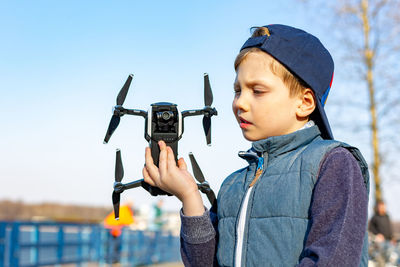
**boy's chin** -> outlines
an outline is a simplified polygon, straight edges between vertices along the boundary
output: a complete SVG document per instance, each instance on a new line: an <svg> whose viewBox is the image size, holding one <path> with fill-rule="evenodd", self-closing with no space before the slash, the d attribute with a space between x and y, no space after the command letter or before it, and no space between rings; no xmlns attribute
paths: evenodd
<svg viewBox="0 0 400 267"><path fill-rule="evenodd" d="M244 131L242 131L243 137L248 141L253 142L268 138L268 137L255 136L247 133Z"/></svg>

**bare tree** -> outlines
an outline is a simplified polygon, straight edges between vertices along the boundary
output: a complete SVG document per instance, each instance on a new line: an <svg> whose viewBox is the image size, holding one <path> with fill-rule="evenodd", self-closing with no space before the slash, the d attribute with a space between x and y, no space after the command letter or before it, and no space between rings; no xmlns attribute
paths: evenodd
<svg viewBox="0 0 400 267"><path fill-rule="evenodd" d="M325 12L331 19L329 24L332 34L336 35L341 48L344 52L347 73L357 73L357 76L351 75L351 79L360 82L366 87L367 95L366 100L369 113L368 126L371 136L370 146L372 153L370 166L375 186L375 201L383 200L381 172L385 165L390 167L392 151L397 154L398 144L399 117L400 105L399 79L400 75L400 57L399 53L400 43L399 32L400 17L399 13L400 7L400 0L338 0L330 1L317 2L319 12ZM390 174L390 168L385 168L386 174ZM311 1L302 0L306 4L311 4ZM360 131L359 124L356 130ZM360 106L358 102L354 106Z"/></svg>

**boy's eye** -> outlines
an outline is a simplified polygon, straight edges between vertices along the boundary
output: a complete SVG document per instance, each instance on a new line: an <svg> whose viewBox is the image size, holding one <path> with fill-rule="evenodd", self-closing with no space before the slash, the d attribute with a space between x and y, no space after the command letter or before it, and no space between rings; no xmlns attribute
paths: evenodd
<svg viewBox="0 0 400 267"><path fill-rule="evenodd" d="M265 93L265 90L253 89L253 93L256 95L260 95Z"/></svg>
<svg viewBox="0 0 400 267"><path fill-rule="evenodd" d="M261 95L267 92L268 90L269 89L262 85L254 85L253 87L252 85L252 90L254 95Z"/></svg>

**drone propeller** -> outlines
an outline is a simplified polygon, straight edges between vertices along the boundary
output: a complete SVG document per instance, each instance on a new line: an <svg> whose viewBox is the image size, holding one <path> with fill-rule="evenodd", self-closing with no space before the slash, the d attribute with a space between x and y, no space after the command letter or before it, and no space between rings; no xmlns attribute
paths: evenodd
<svg viewBox="0 0 400 267"><path fill-rule="evenodd" d="M204 75L204 100L205 106L211 106L213 101L213 95L211 89L209 78L208 74L206 72Z"/></svg>
<svg viewBox="0 0 400 267"><path fill-rule="evenodd" d="M120 149L117 149L116 152L116 156L115 175L115 183L121 183L122 179L123 179L124 173L121 156L121 152ZM112 198L114 210L115 219L118 220L119 218L120 197L120 194L123 192L116 192L115 188L112 195Z"/></svg>
<svg viewBox="0 0 400 267"><path fill-rule="evenodd" d="M127 79L124 85L121 89L117 97L116 101L117 105L123 105L123 104L125 100L131 83L133 76L133 74L130 74Z"/></svg>
<svg viewBox="0 0 400 267"><path fill-rule="evenodd" d="M110 122L106 135L103 142L104 144L108 143L108 142L111 137L111 136L118 126L120 122L120 116L118 115L113 115Z"/></svg>
<svg viewBox="0 0 400 267"><path fill-rule="evenodd" d="M216 200L216 199L215 195L208 182L206 181L202 172L192 152L191 153L190 151L189 156L191 163L193 172L195 179L201 184L198 184L199 190L206 195L212 206Z"/></svg>
<svg viewBox="0 0 400 267"><path fill-rule="evenodd" d="M204 115L203 120L203 126L206 137L206 141L208 146L212 145L211 144L211 117L209 117L206 115Z"/></svg>
<svg viewBox="0 0 400 267"><path fill-rule="evenodd" d="M213 100L213 95L211 89L209 78L208 74L206 72L204 75L204 102L206 107L211 107ZM207 142L207 146L211 144L211 116L214 114L205 114L203 118L203 126L206 137Z"/></svg>
<svg viewBox="0 0 400 267"><path fill-rule="evenodd" d="M116 102L117 105L114 108L113 115L110 122L106 135L104 139L104 143L107 143L118 126L120 122L120 117L124 114L121 114L120 109L122 106L125 100L134 74L130 74L127 79L124 85L121 89L117 97Z"/></svg>

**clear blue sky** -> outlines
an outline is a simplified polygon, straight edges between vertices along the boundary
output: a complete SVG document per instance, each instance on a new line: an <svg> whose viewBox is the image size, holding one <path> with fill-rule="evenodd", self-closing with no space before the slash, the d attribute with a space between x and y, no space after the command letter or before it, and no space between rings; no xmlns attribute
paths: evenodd
<svg viewBox="0 0 400 267"><path fill-rule="evenodd" d="M188 161L187 152L193 151L214 189L218 189L225 176L245 164L237 155L237 151L247 149L250 144L244 140L231 112L232 86L234 78L233 61L240 47L248 37L251 26L279 23L300 27L315 34L330 48L329 32L315 24L315 20L307 18L304 7L296 0L279 1L272 1L72 1L0 1L0 87L1 93L0 108L2 131L0 142L0 175L1 179L0 198L34 202L51 201L95 205L111 205L111 195L114 176L115 149L121 147L125 170L125 182L141 178L144 148L147 144L143 136L144 120L139 117L125 116L107 146L102 144L116 96L130 72L135 75L124 107L147 109L152 102L165 101L177 103L181 110L203 107L203 72L209 73L214 95L214 104L220 115L213 120L213 147L206 146L200 117L185 120L185 131L178 153ZM136 189L123 194L122 201L132 200L136 205L153 203L155 199L142 190ZM177 210L180 203L172 198L165 198L168 208ZM367 145L340 134L349 142L361 146Z"/></svg>

